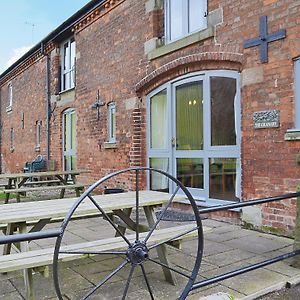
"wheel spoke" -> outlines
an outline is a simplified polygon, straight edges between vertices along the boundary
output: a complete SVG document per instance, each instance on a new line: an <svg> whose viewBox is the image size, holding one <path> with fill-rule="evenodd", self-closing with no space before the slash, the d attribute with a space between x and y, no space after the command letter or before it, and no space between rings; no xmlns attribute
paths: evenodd
<svg viewBox="0 0 300 300"><path fill-rule="evenodd" d="M136 241L139 241L139 186L138 188L139 184L139 174L137 169L136 171Z"/></svg>
<svg viewBox="0 0 300 300"><path fill-rule="evenodd" d="M191 276L188 275L169 266L163 263L157 261L150 258L148 258L148 260L161 266L168 269L181 275L189 279L191 279Z"/></svg>
<svg viewBox="0 0 300 300"><path fill-rule="evenodd" d="M146 243L156 228L158 224L161 220L165 214L167 210L171 204L174 198L179 190L179 188L181 187L177 186L176 190L175 190L170 199L164 208L161 212L155 223L145 238L143 242Z"/></svg>
<svg viewBox="0 0 300 300"><path fill-rule="evenodd" d="M129 287L131 280L135 267L135 266L136 265L132 264L128 278L126 284L122 298L122 300L125 300L126 297L128 292Z"/></svg>
<svg viewBox="0 0 300 300"><path fill-rule="evenodd" d="M127 252L125 251L86 251L88 252L82 251L60 251L59 254L74 254L91 255L126 255Z"/></svg>
<svg viewBox="0 0 300 300"><path fill-rule="evenodd" d="M164 244L180 238L181 237L187 234L199 229L199 226L197 226L193 228L188 230L173 237L165 240L163 241L148 247L149 251L150 250L154 248L156 248Z"/></svg>
<svg viewBox="0 0 300 300"><path fill-rule="evenodd" d="M93 197L89 194L88 197L98 209L102 214L105 219L111 224L118 233L130 247L131 244L130 242L126 237L120 230L112 221L106 213L98 204Z"/></svg>
<svg viewBox="0 0 300 300"><path fill-rule="evenodd" d="M151 287L149 283L149 281L146 274L145 269L143 265L143 264L140 265L142 270L145 281L151 298L151 300L154 300L154 298Z"/></svg>
<svg viewBox="0 0 300 300"><path fill-rule="evenodd" d="M116 268L113 272L108 275L102 280L91 290L82 298L81 299L81 300L85 300L86 299L90 296L98 289L104 284L117 273L121 270L127 265L128 261L126 260Z"/></svg>

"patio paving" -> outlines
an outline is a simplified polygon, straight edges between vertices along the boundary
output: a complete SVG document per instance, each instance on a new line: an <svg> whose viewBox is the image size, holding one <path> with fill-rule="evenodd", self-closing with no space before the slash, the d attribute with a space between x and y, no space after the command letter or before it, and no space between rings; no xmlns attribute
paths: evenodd
<svg viewBox="0 0 300 300"><path fill-rule="evenodd" d="M201 265L200 271L196 281L200 281L217 275L291 251L293 240L244 229L238 226L210 219L206 219L202 221L206 229L203 259ZM236 299L246 300L255 299L267 292L282 288L290 281L300 278L300 269L291 268L286 262L280 262L200 289L192 291L187 299L192 300L220 292L224 292L231 295ZM125 259L120 257L106 256L95 256L66 263L62 266L62 289L66 299L78 299L90 290L106 275L116 268ZM68 232L62 243L78 243L90 240L108 237L112 237L113 231L101 218L72 221L68 228ZM175 287L165 281L161 268L150 262L146 262L145 266L150 284L154 291L155 299L176 299L182 290L186 282L185 277L175 274L178 282ZM168 257L172 266L185 273L191 270L194 264L196 252L196 238L189 238L183 241L182 251L168 246ZM13 300L24 299L25 291L21 272L0 275L0 300ZM121 299L129 272L129 266L119 272L101 288L101 293L93 295L89 299L113 300ZM34 282L37 299L43 299L52 300L57 299L53 286L50 269L50 278L45 278L38 273L34 275ZM137 267L131 282L127 299L150 299L141 269ZM54 246L55 238L31 242L32 249ZM182 224L182 222L165 221L162 226L170 226L171 223ZM50 224L47 228L57 228L59 223Z"/></svg>

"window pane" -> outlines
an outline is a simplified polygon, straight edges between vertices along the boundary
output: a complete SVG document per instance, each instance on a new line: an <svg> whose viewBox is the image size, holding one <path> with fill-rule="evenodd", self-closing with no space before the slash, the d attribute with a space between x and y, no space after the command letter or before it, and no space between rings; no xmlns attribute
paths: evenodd
<svg viewBox="0 0 300 300"><path fill-rule="evenodd" d="M150 175L150 190L162 191L167 192L169 191L168 182L168 178L165 176L156 172L151 172ZM150 158L150 168L153 168L161 170L168 172L169 170L169 162L168 158Z"/></svg>
<svg viewBox="0 0 300 300"><path fill-rule="evenodd" d="M75 113L71 113L70 118L71 116L71 135L72 133L71 138L71 149L75 150L76 144L76 115Z"/></svg>
<svg viewBox="0 0 300 300"><path fill-rule="evenodd" d="M13 91L12 90L12 84L9 84L8 87L8 106L12 106Z"/></svg>
<svg viewBox="0 0 300 300"><path fill-rule="evenodd" d="M166 89L151 98L150 107L150 147L156 149L167 149L168 126L167 109L167 104Z"/></svg>
<svg viewBox="0 0 300 300"><path fill-rule="evenodd" d="M210 189L210 193L209 197L215 199L230 200L237 201L238 199L236 196L236 181L237 159L233 158L211 158L209 161L209 171Z"/></svg>
<svg viewBox="0 0 300 300"><path fill-rule="evenodd" d="M70 63L68 58L69 56L69 43L65 43L64 46L64 70L69 70L70 68Z"/></svg>
<svg viewBox="0 0 300 300"><path fill-rule="evenodd" d="M116 129L116 120L115 111L115 107L112 108L111 121L111 138L114 139L115 139Z"/></svg>
<svg viewBox="0 0 300 300"><path fill-rule="evenodd" d="M205 6L205 1L197 0L189 0L189 32L192 32L200 29L205 28L206 24L206 19L204 16L206 7Z"/></svg>
<svg viewBox="0 0 300 300"><path fill-rule="evenodd" d="M70 77L71 79L70 74L69 72L65 74L64 73L63 79L64 77L64 89L69 89L71 87L70 84Z"/></svg>
<svg viewBox="0 0 300 300"><path fill-rule="evenodd" d="M236 92L236 80L232 78L218 77L212 77L211 80L211 142L212 146L231 145L236 145L235 115L234 104Z"/></svg>
<svg viewBox="0 0 300 300"><path fill-rule="evenodd" d="M72 69L75 64L75 40L72 39L71 41L70 48L71 46L70 51L70 57L71 67Z"/></svg>
<svg viewBox="0 0 300 300"><path fill-rule="evenodd" d="M73 40L71 40L71 45L70 56L71 54L70 61L70 88L75 86L75 53L75 41Z"/></svg>
<svg viewBox="0 0 300 300"><path fill-rule="evenodd" d="M202 82L196 82L183 85L176 88L176 150L199 150L203 149L203 87Z"/></svg>
<svg viewBox="0 0 300 300"><path fill-rule="evenodd" d="M178 158L177 161L177 178L184 186L194 188L198 188L203 189L203 159L199 158Z"/></svg>
<svg viewBox="0 0 300 300"><path fill-rule="evenodd" d="M178 38L182 36L183 34L183 14L182 10L183 8L182 1L185 1L183 0L170 0L169 2L170 8L169 21L170 19L169 25L170 23L170 39L173 40Z"/></svg>
<svg viewBox="0 0 300 300"><path fill-rule="evenodd" d="M64 115L65 121L65 131L64 150L67 151L71 149L71 133L70 118L70 114L66 114Z"/></svg>

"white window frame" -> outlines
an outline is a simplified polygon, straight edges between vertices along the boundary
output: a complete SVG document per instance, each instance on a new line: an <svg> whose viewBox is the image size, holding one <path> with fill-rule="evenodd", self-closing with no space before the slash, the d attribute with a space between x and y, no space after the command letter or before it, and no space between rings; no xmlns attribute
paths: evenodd
<svg viewBox="0 0 300 300"><path fill-rule="evenodd" d="M41 140L41 135L42 125L42 121L38 120L40 121L36 121L36 126L35 130L36 138L35 146L35 150L39 151L40 150Z"/></svg>
<svg viewBox="0 0 300 300"><path fill-rule="evenodd" d="M114 130L116 127L116 105L114 102L110 102L108 105L108 115L107 119L108 129L108 143L116 143L116 130ZM115 124L114 125L112 124L113 120L114 120ZM113 117L114 115L114 118Z"/></svg>
<svg viewBox="0 0 300 300"><path fill-rule="evenodd" d="M76 66L76 43L74 37L73 37L61 43L61 91L64 91L75 88L75 78L76 74L75 70ZM72 66L72 61L73 55L72 57L71 45L74 41L75 44L74 63ZM67 85L64 79L66 74L70 74L68 81ZM67 54L65 55L65 45L67 45ZM65 56L68 60L66 62Z"/></svg>
<svg viewBox="0 0 300 300"><path fill-rule="evenodd" d="M296 59L294 63L294 84L295 102L295 129L296 129L300 130L300 57Z"/></svg>
<svg viewBox="0 0 300 300"><path fill-rule="evenodd" d="M186 82L194 81L198 78L203 80L204 87L203 94L205 101L203 106L206 113L204 119L204 130L206 133L204 136L204 142L206 146L203 150L203 157L205 166L204 181L204 189L192 192L195 199L201 201L201 205L210 206L224 204L232 202L228 200L210 198L209 193L209 158L235 158L237 163L236 176L236 194L237 198L241 198L241 119L240 92L240 73L233 71L217 70L215 71L197 72L182 76L171 81L159 87L147 95L147 166L150 167L150 158L161 158L168 159L169 162L167 171L174 176L176 176L176 167L171 140L174 135L175 128L170 116L172 113L174 119L174 104L173 106L175 86L180 85ZM235 102L236 145L220 146L212 146L210 138L211 128L210 103L210 78L215 76L218 77L226 77L235 79L237 86ZM167 103L169 120L168 121L168 134L169 144L167 149L153 149L150 145L150 106L151 98L163 90L167 90ZM169 189L173 193L176 188L170 184ZM148 189L149 187L149 177L148 179Z"/></svg>
<svg viewBox="0 0 300 300"><path fill-rule="evenodd" d="M182 10L181 8L183 23L182 34L183 35L175 39L171 39L171 10L170 1L173 1L171 0L164 0L165 14L165 32L166 42L169 43L173 42L191 34L207 28L207 0L198 0L200 1L204 1L204 3L203 12L200 12L199 17L201 17L201 13L204 20L204 26L202 27L197 28L197 30L191 31L189 28L189 1L191 0L181 0L182 2Z"/></svg>
<svg viewBox="0 0 300 300"><path fill-rule="evenodd" d="M8 112L12 110L13 100L13 90L12 83L10 82L7 87L7 104L8 104L6 108L7 113Z"/></svg>

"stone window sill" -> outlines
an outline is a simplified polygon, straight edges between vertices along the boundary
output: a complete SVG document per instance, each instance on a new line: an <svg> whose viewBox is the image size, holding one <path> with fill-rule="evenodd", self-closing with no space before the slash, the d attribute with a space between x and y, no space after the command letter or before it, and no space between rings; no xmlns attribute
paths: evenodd
<svg viewBox="0 0 300 300"><path fill-rule="evenodd" d="M195 43L203 41L209 38L214 36L214 30L213 26L210 26L210 27L192 34L181 39L161 46L158 45L157 48L148 53L148 59L151 60L165 55L170 53L188 46Z"/></svg>
<svg viewBox="0 0 300 300"><path fill-rule="evenodd" d="M72 91L75 90L75 87L71 87L73 88L66 89L59 92L59 95L62 95Z"/></svg>
<svg viewBox="0 0 300 300"><path fill-rule="evenodd" d="M300 141L300 129L289 129L285 134L284 139L287 141Z"/></svg>
<svg viewBox="0 0 300 300"><path fill-rule="evenodd" d="M103 148L106 149L113 149L117 148L117 143L115 142L106 142L103 144Z"/></svg>

